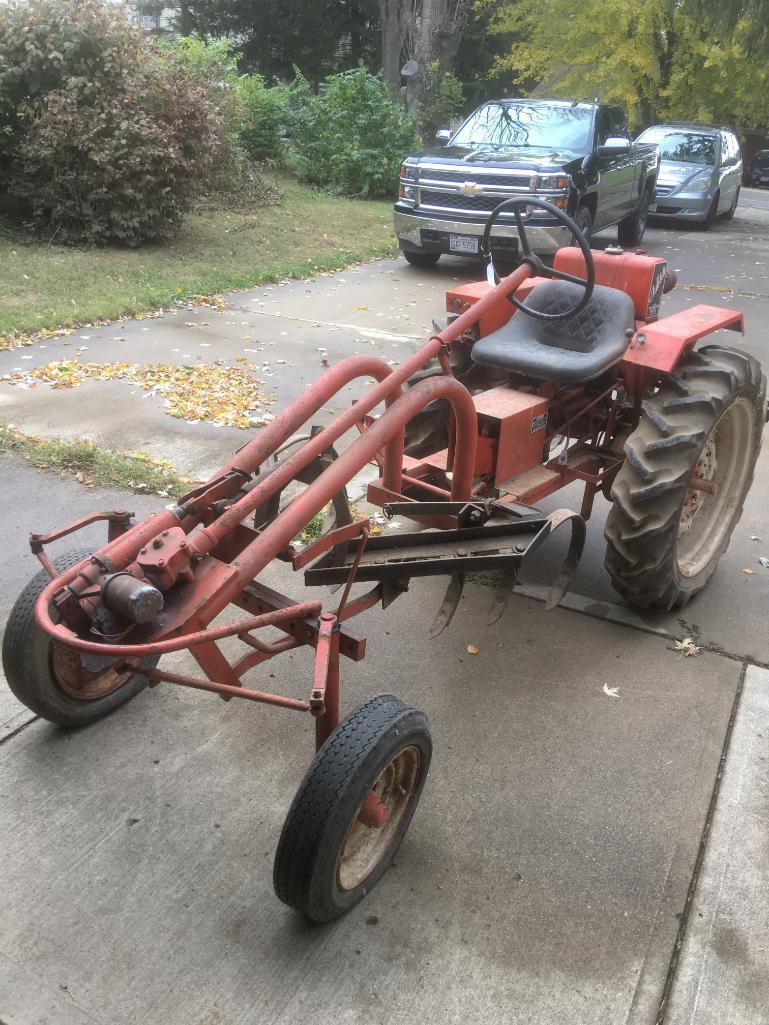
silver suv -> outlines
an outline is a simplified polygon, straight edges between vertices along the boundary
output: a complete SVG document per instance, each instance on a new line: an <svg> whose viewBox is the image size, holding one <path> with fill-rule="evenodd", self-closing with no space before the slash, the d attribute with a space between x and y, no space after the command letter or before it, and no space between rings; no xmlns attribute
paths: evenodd
<svg viewBox="0 0 769 1025"><path fill-rule="evenodd" d="M734 215L738 202L743 169L739 141L729 128L682 122L657 125L648 128L638 138L638 142L659 146L661 162L654 200L649 212L655 217L698 222L708 229L720 215L730 219Z"/></svg>

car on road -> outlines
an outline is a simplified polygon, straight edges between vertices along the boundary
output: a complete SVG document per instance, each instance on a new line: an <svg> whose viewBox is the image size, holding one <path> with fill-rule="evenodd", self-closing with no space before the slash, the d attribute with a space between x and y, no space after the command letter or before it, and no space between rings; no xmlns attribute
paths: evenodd
<svg viewBox="0 0 769 1025"><path fill-rule="evenodd" d="M504 99L481 104L448 140L444 131L437 137L446 144L408 156L401 167L399 194L394 210L395 231L406 260L416 266L434 265L443 253L477 258L481 252L481 238L488 215L503 201L524 196L547 202L568 213L589 239L591 233L617 224L621 243L636 246L643 237L658 170L657 147L632 142L624 112L617 106L571 101L520 99ZM534 252L547 256L572 241L570 230L539 206L524 213L526 234ZM513 213L501 213L491 236L492 255L500 262L514 262L518 255L518 231Z"/></svg>
<svg viewBox="0 0 769 1025"><path fill-rule="evenodd" d="M654 200L650 213L653 217L695 222L709 229L718 217L732 218L738 205L743 166L739 142L733 131L726 127L689 122L676 122L650 126L637 137L637 142L659 146L660 168Z"/></svg>
<svg viewBox="0 0 769 1025"><path fill-rule="evenodd" d="M749 178L750 184L756 187L769 187L769 150L765 149L756 153L751 164Z"/></svg>

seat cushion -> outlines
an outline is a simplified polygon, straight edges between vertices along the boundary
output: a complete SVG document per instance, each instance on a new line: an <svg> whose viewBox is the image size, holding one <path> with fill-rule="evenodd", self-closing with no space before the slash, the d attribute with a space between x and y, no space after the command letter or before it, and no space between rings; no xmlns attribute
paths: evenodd
<svg viewBox="0 0 769 1025"><path fill-rule="evenodd" d="M632 300L624 291L596 285L588 304L574 316L555 321L541 321L518 311L505 326L475 343L471 356L477 363L527 375L540 380L568 383L579 383L591 380L616 363L625 353L634 324L634 308ZM525 302L534 309L550 313L558 313L574 307L584 294L582 287L571 282L551 281L535 286Z"/></svg>

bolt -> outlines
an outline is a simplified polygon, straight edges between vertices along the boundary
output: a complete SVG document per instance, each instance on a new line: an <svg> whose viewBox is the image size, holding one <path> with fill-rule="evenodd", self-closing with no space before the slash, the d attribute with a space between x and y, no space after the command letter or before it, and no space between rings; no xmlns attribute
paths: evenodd
<svg viewBox="0 0 769 1025"><path fill-rule="evenodd" d="M164 559L160 559L157 561L157 565L160 567L164 566L165 565L165 561Z"/></svg>
<svg viewBox="0 0 769 1025"><path fill-rule="evenodd" d="M332 621L336 618L334 614L330 612L323 612L320 617L321 621L327 622Z"/></svg>
<svg viewBox="0 0 769 1025"><path fill-rule="evenodd" d="M468 555L468 550L464 549L457 549L455 554L459 557L463 557Z"/></svg>
<svg viewBox="0 0 769 1025"><path fill-rule="evenodd" d="M146 547L145 547L140 550L140 554L144 555L147 551Z"/></svg>
<svg viewBox="0 0 769 1025"><path fill-rule="evenodd" d="M163 542L159 539L161 538L155 538L153 542L153 548L158 549L162 548Z"/></svg>
<svg viewBox="0 0 769 1025"><path fill-rule="evenodd" d="M184 540L180 542L180 548L185 550L188 546L188 541Z"/></svg>
<svg viewBox="0 0 769 1025"><path fill-rule="evenodd" d="M517 553L521 553L525 552L526 548L526 546L522 544L516 544L514 547L514 551Z"/></svg>

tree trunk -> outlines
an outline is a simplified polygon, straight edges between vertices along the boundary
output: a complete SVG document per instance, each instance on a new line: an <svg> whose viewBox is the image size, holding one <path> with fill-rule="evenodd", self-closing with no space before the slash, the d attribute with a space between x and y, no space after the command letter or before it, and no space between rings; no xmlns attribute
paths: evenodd
<svg viewBox="0 0 769 1025"><path fill-rule="evenodd" d="M428 76L426 71L434 61L438 63L439 72L451 71L465 25L472 0L414 0L412 18L407 26L406 43L408 57L419 64L419 72L407 81L407 104L410 111L417 116L424 102Z"/></svg>
<svg viewBox="0 0 769 1025"><path fill-rule="evenodd" d="M390 85L394 92L399 91L401 78L400 74L402 53L407 23L406 12L405 8L409 6L408 0L379 0L379 5L381 25L381 49L382 73L384 81Z"/></svg>

